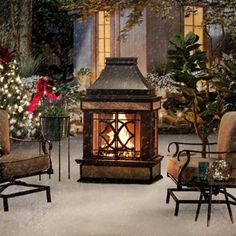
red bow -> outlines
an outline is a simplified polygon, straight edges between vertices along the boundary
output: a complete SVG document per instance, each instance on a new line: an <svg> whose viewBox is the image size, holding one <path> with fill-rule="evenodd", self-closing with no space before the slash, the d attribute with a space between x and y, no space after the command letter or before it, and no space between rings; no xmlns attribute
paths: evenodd
<svg viewBox="0 0 236 236"><path fill-rule="evenodd" d="M40 100L44 97L44 95L48 97L50 101L55 101L62 97L62 94L61 94L58 96L56 96L53 92L52 94L52 89L53 85L54 85L52 80L45 76L46 77L42 77L37 81L36 86L37 92L33 98L33 99L28 107L28 110L31 114L35 109L35 108L38 104Z"/></svg>

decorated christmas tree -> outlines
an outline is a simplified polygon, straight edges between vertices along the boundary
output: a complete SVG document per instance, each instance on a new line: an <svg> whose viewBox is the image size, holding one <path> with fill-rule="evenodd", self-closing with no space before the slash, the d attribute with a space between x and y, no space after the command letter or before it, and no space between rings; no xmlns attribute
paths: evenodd
<svg viewBox="0 0 236 236"><path fill-rule="evenodd" d="M10 132L12 136L17 137L24 137L31 134L35 132L34 127L32 123L27 112L27 108L29 97L27 91L24 87L18 72L19 72L19 68L17 63L14 57L14 53L10 52L8 48L0 46L0 109L7 110L9 114L10 126Z"/></svg>

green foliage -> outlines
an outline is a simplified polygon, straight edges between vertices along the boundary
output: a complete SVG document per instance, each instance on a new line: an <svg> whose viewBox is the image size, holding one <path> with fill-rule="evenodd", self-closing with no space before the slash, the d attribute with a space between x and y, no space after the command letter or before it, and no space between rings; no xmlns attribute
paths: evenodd
<svg viewBox="0 0 236 236"><path fill-rule="evenodd" d="M0 43L6 45L10 48L15 50L16 58L19 63L23 58L27 58L31 52L31 5L33 0L21 1L23 0L0 0Z"/></svg>
<svg viewBox="0 0 236 236"><path fill-rule="evenodd" d="M166 75L167 69L167 64L165 63L160 63L156 65L152 68L152 72L150 73L155 74L159 74L157 75L162 76Z"/></svg>
<svg viewBox="0 0 236 236"><path fill-rule="evenodd" d="M130 9L129 14L127 17L126 23L121 32L121 37L125 37L129 31L137 24L142 23L143 19L143 9L147 8L151 9L153 14L160 14L163 18L167 16L171 16L170 13L170 9L177 9L191 1L187 0L131 0L127 1L121 0L100 0L96 1L92 0L84 0L80 1L74 0L70 0L64 5L63 9L74 12L74 17L80 20L86 20L91 17L96 13L100 11L105 11L109 14L113 14L117 10L122 13L125 9Z"/></svg>
<svg viewBox="0 0 236 236"><path fill-rule="evenodd" d="M68 111L67 111L64 103L62 102L51 102L44 98L42 102L42 106L40 110L43 117L62 117L67 116L69 115Z"/></svg>
<svg viewBox="0 0 236 236"><path fill-rule="evenodd" d="M78 93L78 83L77 85L76 81L69 81L71 82L63 83L56 84L57 89L57 93L59 93L63 94L64 102L68 109L70 106L79 105L81 95L79 91Z"/></svg>
<svg viewBox="0 0 236 236"><path fill-rule="evenodd" d="M174 49L168 51L169 66L172 80L175 80L175 85L186 102L184 110L183 110L185 119L194 125L195 131L204 144L206 142L209 135L217 125L220 118L224 112L223 104L219 96L215 92L209 93L209 84L213 78L211 75L210 71L206 66L206 57L205 52L203 52L199 49L200 45L197 42L199 38L198 36L191 32L184 37L180 35L176 35L169 40L174 47ZM205 90L199 90L198 85L200 81L207 85Z"/></svg>
<svg viewBox="0 0 236 236"><path fill-rule="evenodd" d="M77 72L76 74L79 76L81 75L84 76L91 76L92 74L92 72L90 68L80 68Z"/></svg>
<svg viewBox="0 0 236 236"><path fill-rule="evenodd" d="M85 20L89 18L99 11L105 11L111 14L117 10L121 12L125 9L129 9L130 11L129 15L127 16L126 23L121 32L123 37L127 36L128 31L132 29L136 25L141 23L143 19L143 10L148 7L152 12L152 13L163 17L164 18L173 16L173 9L177 10L182 8L186 6L204 4L205 9L207 9L207 17L204 22L204 26L212 25L222 25L228 33L232 35L236 35L235 19L236 13L235 8L236 0L216 0L212 1L200 0L131 0L127 1L121 0L83 0L79 1L75 0L69 0L63 8L74 12L76 18L81 20Z"/></svg>
<svg viewBox="0 0 236 236"><path fill-rule="evenodd" d="M0 18L0 44L6 45L10 48L15 48L17 41L16 43L17 34L19 33L20 23L20 4L21 4L20 0L0 0L0 13L1 11Z"/></svg>
<svg viewBox="0 0 236 236"><path fill-rule="evenodd" d="M56 90L55 91L56 94L61 94L61 98L55 101L51 101L46 97L44 97L37 111L43 116L46 117L68 116L70 111L71 107L76 106L74 105L79 106L81 95L79 91L78 90L78 86L76 82L74 81L69 81L71 82L63 83L56 83L55 86Z"/></svg>
<svg viewBox="0 0 236 236"><path fill-rule="evenodd" d="M236 9L235 10L236 1L234 0L215 0L207 4L208 5L208 9L205 21L205 25L211 25L209 24L216 25L220 25L225 28L224 29L231 37L235 38L236 36L236 29L235 25Z"/></svg>
<svg viewBox="0 0 236 236"><path fill-rule="evenodd" d="M206 75L204 74L199 74L196 77L195 73L205 71L207 70L206 65L206 54L199 49L200 45L197 42L199 37L192 32L190 32L184 37L181 35L177 34L170 39L170 43L176 48L173 50L169 50L168 53L169 63L168 67L170 70L170 72L174 72L172 75L172 79L177 82L182 82L186 84L189 88L195 88L196 84L199 80L204 79L201 77Z"/></svg>
<svg viewBox="0 0 236 236"><path fill-rule="evenodd" d="M168 114L169 112L176 116L177 112L182 111L182 113L188 104L186 99L180 94L179 93L167 92L167 100L163 103L163 107L167 110Z"/></svg>
<svg viewBox="0 0 236 236"><path fill-rule="evenodd" d="M219 64L214 67L214 71L216 79L217 79L216 86L216 87L220 94L223 99L224 105L226 110L233 111L231 110L236 111L236 59L234 59L232 55L228 55L224 54L222 60Z"/></svg>
<svg viewBox="0 0 236 236"><path fill-rule="evenodd" d="M66 11L62 10L60 6L69 1L63 0L56 0L52 1L44 0L33 0L33 12L32 20L33 18L32 29L32 37L33 49L38 52L43 53L45 49L51 48L50 49L59 59L60 63L59 67L60 67L63 79L66 80L66 79L72 71L72 59L71 54L73 46L73 21Z"/></svg>
<svg viewBox="0 0 236 236"><path fill-rule="evenodd" d="M42 66L45 61L45 58L41 55L35 55L37 56L32 56L28 58L25 60L21 61L19 71L20 75L22 78L31 77L32 75L36 75L38 70L39 70L40 66Z"/></svg>

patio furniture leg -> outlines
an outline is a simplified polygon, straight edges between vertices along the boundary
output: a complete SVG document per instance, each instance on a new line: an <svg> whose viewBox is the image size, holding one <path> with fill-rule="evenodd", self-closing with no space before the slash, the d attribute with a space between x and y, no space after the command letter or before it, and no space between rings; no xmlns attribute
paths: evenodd
<svg viewBox="0 0 236 236"><path fill-rule="evenodd" d="M68 179L70 179L70 135L68 135Z"/></svg>
<svg viewBox="0 0 236 236"><path fill-rule="evenodd" d="M50 191L50 187L48 187L47 186L46 191L47 202L51 202L51 196Z"/></svg>
<svg viewBox="0 0 236 236"><path fill-rule="evenodd" d="M170 188L169 190L168 188L167 194L166 203L169 203L170 198L170 194L171 196L175 202L176 204L175 208L175 212L174 215L177 216L178 216L179 209L179 205L180 201L179 200L174 193L174 191L178 191L178 189L174 189Z"/></svg>
<svg viewBox="0 0 236 236"><path fill-rule="evenodd" d="M170 191L171 190L167 189L167 193L166 202L168 204L170 200Z"/></svg>
<svg viewBox="0 0 236 236"><path fill-rule="evenodd" d="M208 207L207 222L207 227L210 226L211 215L211 211L212 197L212 186L210 186L209 191Z"/></svg>
<svg viewBox="0 0 236 236"><path fill-rule="evenodd" d="M178 216L179 208L179 201L177 199L175 209L175 214L173 215Z"/></svg>
<svg viewBox="0 0 236 236"><path fill-rule="evenodd" d="M202 191L201 189L200 198L199 196L199 201L196 213L195 220L196 221L197 221L200 211L201 206L204 193L203 189Z"/></svg>
<svg viewBox="0 0 236 236"><path fill-rule="evenodd" d="M8 211L9 210L8 205L8 198L7 197L3 197L3 203L4 211Z"/></svg>
<svg viewBox="0 0 236 236"><path fill-rule="evenodd" d="M230 218L232 223L234 223L234 221L231 208L228 197L227 192L225 187L223 187L223 189L224 193L227 206Z"/></svg>

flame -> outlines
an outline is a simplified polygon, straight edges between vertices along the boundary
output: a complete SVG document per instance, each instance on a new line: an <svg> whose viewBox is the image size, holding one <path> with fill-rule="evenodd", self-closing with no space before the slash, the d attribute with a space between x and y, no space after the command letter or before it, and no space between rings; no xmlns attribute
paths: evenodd
<svg viewBox="0 0 236 236"><path fill-rule="evenodd" d="M118 141L117 143L118 145L118 149L121 148L122 148L122 144L126 144L125 146L130 149L134 148L134 143L131 141L132 139L129 140L129 139L131 135L127 130L126 126L121 127L123 124L119 122L118 123L118 127L116 128L120 129L121 128L118 135L121 142ZM133 155L133 151L119 151L119 154L126 157L132 157ZM108 142L110 143L114 140L115 136L114 132L113 130L108 133L107 134L107 135L109 138ZM127 118L125 114L118 114L118 120L122 120L123 121L127 120ZM114 148L115 148L115 141L111 146ZM115 116L114 113L112 119L115 119ZM113 124L114 129L115 128L115 124Z"/></svg>

